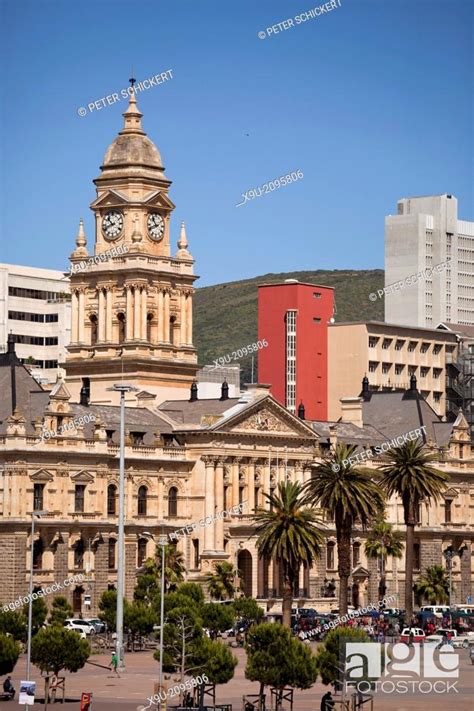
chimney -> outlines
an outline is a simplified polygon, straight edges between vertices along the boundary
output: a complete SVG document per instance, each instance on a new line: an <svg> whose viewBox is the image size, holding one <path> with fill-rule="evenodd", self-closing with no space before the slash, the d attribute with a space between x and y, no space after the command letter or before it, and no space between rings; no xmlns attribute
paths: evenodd
<svg viewBox="0 0 474 711"><path fill-rule="evenodd" d="M303 402L301 401L298 407L298 415L299 419L304 420L305 420L305 408Z"/></svg>
<svg viewBox="0 0 474 711"><path fill-rule="evenodd" d="M341 422L352 423L361 429L363 426L362 402L364 401L362 397L345 397L340 399L342 413L341 418Z"/></svg>
<svg viewBox="0 0 474 711"><path fill-rule="evenodd" d="M223 401L229 399L229 387L227 382L225 378L224 380L221 389L221 395L220 400Z"/></svg>
<svg viewBox="0 0 474 711"><path fill-rule="evenodd" d="M90 393L88 388L84 385L81 387L80 394L80 405L87 407L89 406L90 397Z"/></svg>
<svg viewBox="0 0 474 711"><path fill-rule="evenodd" d="M367 376L368 375L365 375L362 381L362 388L361 397L365 400L370 400L370 395L369 380Z"/></svg>
<svg viewBox="0 0 474 711"><path fill-rule="evenodd" d="M198 381L194 380L191 386L190 391L190 397L189 402L194 402L198 400L198 387L197 382Z"/></svg>

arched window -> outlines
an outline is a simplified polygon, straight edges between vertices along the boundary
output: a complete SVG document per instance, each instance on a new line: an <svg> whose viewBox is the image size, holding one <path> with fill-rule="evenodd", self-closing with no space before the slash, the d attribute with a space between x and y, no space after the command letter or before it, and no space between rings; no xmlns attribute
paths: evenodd
<svg viewBox="0 0 474 711"><path fill-rule="evenodd" d="M114 484L110 484L107 489L107 515L116 515L116 500L117 488Z"/></svg>
<svg viewBox="0 0 474 711"><path fill-rule="evenodd" d="M137 551L137 566L138 568L142 567L146 559L147 547L147 540L142 538L138 540Z"/></svg>
<svg viewBox="0 0 474 711"><path fill-rule="evenodd" d="M96 315L92 314L90 317L91 337L91 345L95 345L97 343L98 333L98 320Z"/></svg>
<svg viewBox="0 0 474 711"><path fill-rule="evenodd" d="M84 540L81 538L75 543L74 548L74 569L82 569L84 566Z"/></svg>
<svg viewBox="0 0 474 711"><path fill-rule="evenodd" d="M108 567L110 571L116 568L116 540L113 538L109 538L108 543Z"/></svg>
<svg viewBox="0 0 474 711"><path fill-rule="evenodd" d="M34 541L33 548L33 569L42 569L42 563L44 548L43 542L41 538L39 538Z"/></svg>
<svg viewBox="0 0 474 711"><path fill-rule="evenodd" d="M331 570L335 569L335 543L331 541L330 540L327 544L327 566L326 564L327 569Z"/></svg>
<svg viewBox="0 0 474 711"><path fill-rule="evenodd" d="M148 342L151 342L152 328L153 314L148 312L147 316L146 331L146 338Z"/></svg>
<svg viewBox="0 0 474 711"><path fill-rule="evenodd" d="M144 484L138 488L138 501L137 512L139 516L147 516L147 488Z"/></svg>
<svg viewBox="0 0 474 711"><path fill-rule="evenodd" d="M168 494L168 517L177 517L178 493L178 489L175 487L170 487Z"/></svg>
<svg viewBox="0 0 474 711"><path fill-rule="evenodd" d="M119 313L117 314L118 326L118 343L120 344L124 342L125 341L126 333L126 323L125 314L123 313Z"/></svg>

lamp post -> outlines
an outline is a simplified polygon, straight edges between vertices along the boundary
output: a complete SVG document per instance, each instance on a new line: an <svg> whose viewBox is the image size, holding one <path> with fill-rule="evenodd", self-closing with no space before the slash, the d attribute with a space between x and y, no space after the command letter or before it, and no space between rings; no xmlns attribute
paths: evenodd
<svg viewBox="0 0 474 711"><path fill-rule="evenodd" d="M31 515L31 549L30 566L29 589L28 618L27 658L27 662L26 675L27 681L30 681L31 657L32 622L32 605L33 583L33 567L34 559L33 561L35 522L35 517L41 518L41 517L50 513L46 510L41 510L39 511L33 511Z"/></svg>
<svg viewBox="0 0 474 711"><path fill-rule="evenodd" d="M125 530L125 394L128 392L135 392L139 389L131 385L119 383L106 390L120 392L120 441L119 464L119 508L118 531L118 556L117 579L116 653L118 661L118 671L124 671L125 668L124 661L123 628L124 604L125 572L124 548Z"/></svg>
<svg viewBox="0 0 474 711"><path fill-rule="evenodd" d="M160 638L159 649L160 657L159 680L159 693L161 694L163 682L163 654L164 608L164 598L165 590L164 592L165 576L165 550L168 540L167 535L161 534L158 540L158 545L161 546L162 551L161 564L161 583L160 606Z"/></svg>

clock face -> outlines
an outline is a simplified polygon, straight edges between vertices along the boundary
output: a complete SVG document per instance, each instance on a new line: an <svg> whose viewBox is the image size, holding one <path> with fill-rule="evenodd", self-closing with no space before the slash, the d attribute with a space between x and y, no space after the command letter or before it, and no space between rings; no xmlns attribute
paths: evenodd
<svg viewBox="0 0 474 711"><path fill-rule="evenodd" d="M153 240L158 241L163 237L165 225L163 217L157 213L149 213L147 220L147 226L149 235Z"/></svg>
<svg viewBox="0 0 474 711"><path fill-rule="evenodd" d="M114 240L121 234L123 227L123 216L121 212L115 211L110 211L104 215L102 222L102 230L104 235L106 239L110 240Z"/></svg>

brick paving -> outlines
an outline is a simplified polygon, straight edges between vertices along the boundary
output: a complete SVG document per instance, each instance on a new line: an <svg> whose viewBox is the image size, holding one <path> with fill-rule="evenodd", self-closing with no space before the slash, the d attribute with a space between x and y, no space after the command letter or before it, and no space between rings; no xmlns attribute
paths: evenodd
<svg viewBox="0 0 474 711"><path fill-rule="evenodd" d="M63 711L79 711L81 691L93 692L93 711L137 711L148 704L146 700L153 692L158 676L158 665L150 652L138 652L126 655L126 670L120 678L114 677L109 670L89 664L75 674L66 674L66 691L67 701ZM374 711L446 711L450 709L457 711L474 711L474 665L470 664L467 650L460 650L460 678L457 684L459 693L441 694L384 694L377 697L374 703ZM233 711L242 711L242 694L254 694L258 692L258 684L244 679L245 653L243 649L232 649L239 661L234 677L229 683L217 688L217 703L231 703ZM319 711L321 697L328 689L318 682L310 690L295 691L294 711ZM18 691L20 679L24 678L26 658L22 655L12 675L14 686ZM91 656L90 661L105 666L110 660L110 654ZM40 698L45 687L37 669L33 668L33 677L37 683ZM18 708L18 696L14 702L0 702L0 711ZM175 683L175 675L166 682L171 686ZM35 704L36 708L43 708L42 704ZM58 711L62 707L54 705ZM364 710L371 707L365 705Z"/></svg>

